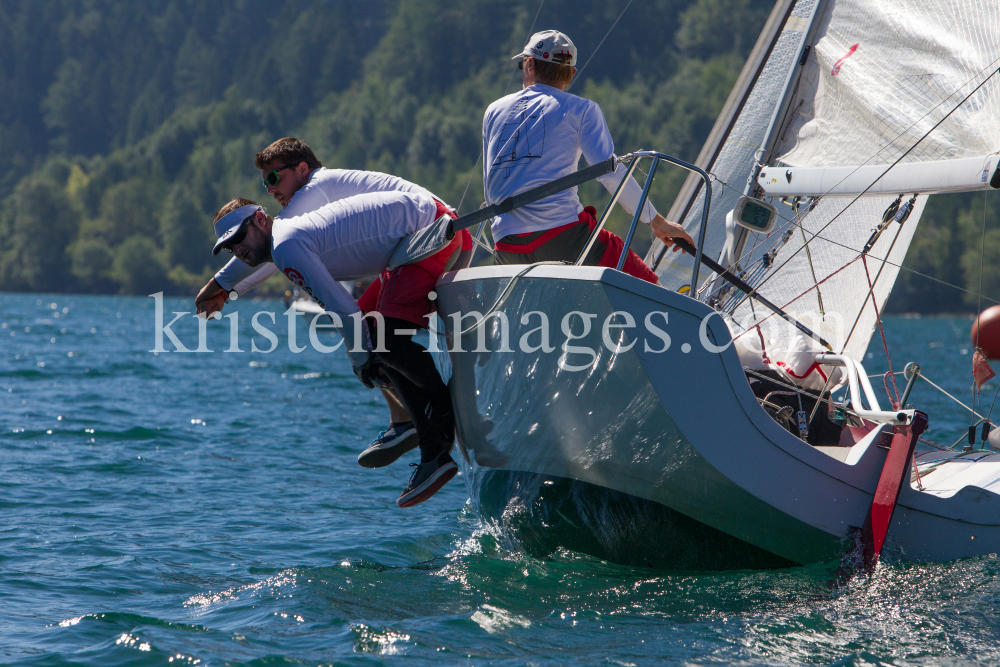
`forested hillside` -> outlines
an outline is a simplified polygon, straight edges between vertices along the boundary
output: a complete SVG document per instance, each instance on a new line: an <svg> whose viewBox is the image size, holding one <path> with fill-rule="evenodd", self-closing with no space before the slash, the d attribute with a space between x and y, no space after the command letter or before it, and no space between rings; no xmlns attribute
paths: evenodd
<svg viewBox="0 0 1000 667"><path fill-rule="evenodd" d="M478 165L482 111L493 100L520 85L510 55L519 51L532 29L558 28L573 37L585 66L572 91L600 102L620 152L653 147L693 161L772 6L768 0L557 0L266 0L145 0L141 3L118 0L9 0L0 5L0 96L0 178L5 194L0 211L0 291L22 291L192 294L224 260L210 256L212 213L236 195L257 199L275 213L278 206L262 191L252 155L274 139L293 134L309 143L326 166L383 170L420 183L468 213L482 202L482 176ZM981 196L932 199L906 265L948 281L977 287ZM908 310L951 311L964 307L959 294L906 274L889 305ZM653 198L665 212L684 174L663 171ZM986 294L1000 294L999 268L983 284ZM1000 254L1000 233L989 237L988 257ZM582 192L593 201L603 194L594 184Z"/></svg>

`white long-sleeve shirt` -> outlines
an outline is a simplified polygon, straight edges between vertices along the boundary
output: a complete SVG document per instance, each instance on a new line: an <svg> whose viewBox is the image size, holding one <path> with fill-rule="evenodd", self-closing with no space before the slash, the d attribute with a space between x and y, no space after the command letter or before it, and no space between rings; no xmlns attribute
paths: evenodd
<svg viewBox="0 0 1000 667"><path fill-rule="evenodd" d="M610 158L614 152L613 141L599 106L594 102L543 84L536 84L498 100L488 107L483 120L484 182L486 205L493 205L509 197L576 172L581 155L592 165ZM583 209L575 187L494 218L492 225L493 239L500 239L508 234L537 232L567 224L576 220ZM630 214L634 214L641 196L641 189L631 177L618 201ZM626 172L625 165L619 165L618 170L597 179L613 194ZM648 200L639 219L648 224L657 212Z"/></svg>
<svg viewBox="0 0 1000 667"><path fill-rule="evenodd" d="M401 239L433 223L436 218L437 203L429 194L398 192L378 192L344 198L298 216L275 219L272 231L272 257L274 266L294 283L312 296L323 309L340 317L342 325L339 329L349 358L354 365L361 365L368 359L367 340L357 340L353 316L360 317L360 309L357 302L339 282L384 272L393 252Z"/></svg>
<svg viewBox="0 0 1000 667"><path fill-rule="evenodd" d="M408 192L433 197L430 192L418 185L392 175L377 172L320 168L312 172L307 183L295 193L287 205L275 219L284 219L299 216L317 209L326 204L357 195L378 192ZM265 281L277 272L277 267L270 262L254 268L250 267L237 258L233 258L215 276L216 282L226 291L234 290L241 295Z"/></svg>

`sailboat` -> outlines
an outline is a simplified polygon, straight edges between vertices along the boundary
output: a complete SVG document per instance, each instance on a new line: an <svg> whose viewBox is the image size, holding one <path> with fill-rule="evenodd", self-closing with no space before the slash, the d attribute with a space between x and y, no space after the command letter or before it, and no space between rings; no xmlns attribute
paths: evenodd
<svg viewBox="0 0 1000 667"><path fill-rule="evenodd" d="M656 241L645 259L661 278L656 286L611 269L561 264L479 267L445 274L436 290L451 349L451 381L461 461L471 500L489 530L513 546L541 556L563 547L620 563L694 569L773 567L831 561L860 543L869 563L887 545L903 561L942 561L1000 551L1000 455L990 450L915 452L915 444L931 416L907 405L908 389L879 397L861 363L930 194L1000 188L1000 8L996 3L894 0L778 0L719 118L669 213L700 241L695 253L671 253ZM660 167L685 163L652 151L625 157L630 165L645 159Z"/></svg>

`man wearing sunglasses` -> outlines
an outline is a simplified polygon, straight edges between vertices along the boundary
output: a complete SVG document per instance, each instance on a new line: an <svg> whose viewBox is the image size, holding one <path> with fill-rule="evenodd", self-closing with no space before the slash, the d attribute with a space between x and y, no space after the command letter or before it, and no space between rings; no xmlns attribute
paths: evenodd
<svg viewBox="0 0 1000 667"><path fill-rule="evenodd" d="M262 176L262 187L284 208L276 219L281 220L311 212L329 203L360 194L380 192L409 192L441 200L420 186L392 175L375 172L324 168L309 146L294 137L285 137L274 142L256 155L255 163ZM278 269L273 263L266 262L253 267L235 257L203 287L196 298L196 311L208 315L221 310L228 299L241 295L274 275ZM383 388L382 393L390 410L390 423L359 456L359 464L365 467L381 467L390 464L417 445L416 429L407 411L391 388ZM380 275L359 300L362 311L366 313L375 311L384 280ZM467 230L460 233L462 248L451 269L463 268L468 265L472 252L472 242Z"/></svg>
<svg viewBox="0 0 1000 667"><path fill-rule="evenodd" d="M396 504L405 508L426 501L456 474L457 468L450 455L455 433L450 395L429 354L411 338L425 323L426 314L435 311L428 295L463 243L458 235L431 257L387 272L387 263L400 240L450 214L445 206L427 194L400 192L376 192L340 199L302 215L271 218L253 201L236 198L218 212L214 222L217 239L213 252L228 251L252 268L271 262L293 283L314 297L341 333L344 347L358 377L370 389L388 379L414 421L421 460ZM374 337L385 341L373 351L369 318L364 318L358 303L339 282L374 274L382 274L385 285L378 298L376 319L382 320Z"/></svg>
<svg viewBox="0 0 1000 667"><path fill-rule="evenodd" d="M514 195L575 172L581 155L592 165L612 156L614 145L601 110L595 102L565 92L576 74L577 48L566 35L553 29L534 34L521 52L512 58L519 61L523 90L494 101L485 112L483 126L485 203L492 205ZM491 228L495 242L494 260L496 264L524 264L554 260L575 261L584 249L597 222L595 208L582 206L575 187L494 218ZM625 247L621 237L602 229L584 264L615 268ZM694 242L681 226L665 220L648 200L640 217L667 246L673 245L672 238L677 237ZM659 279L634 251L629 250L623 269L627 273L654 283ZM631 214L635 213L642 191L630 177L618 202ZM597 179L614 194L627 169L622 164L617 171Z"/></svg>

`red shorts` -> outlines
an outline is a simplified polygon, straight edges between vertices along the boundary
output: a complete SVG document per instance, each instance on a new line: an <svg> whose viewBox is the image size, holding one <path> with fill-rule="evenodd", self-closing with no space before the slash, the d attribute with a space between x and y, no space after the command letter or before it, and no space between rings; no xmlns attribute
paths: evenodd
<svg viewBox="0 0 1000 667"><path fill-rule="evenodd" d="M375 311L386 317L402 319L424 328L428 326L428 315L436 312L436 307L428 297L438 279L446 270L453 255L459 251L472 249L472 240L468 231L463 229L458 232L450 243L437 253L418 262L398 267L392 271L384 271L368 288L358 301L360 309L366 314ZM446 215L454 219L458 216L438 200L436 218Z"/></svg>
<svg viewBox="0 0 1000 667"><path fill-rule="evenodd" d="M541 232L506 236L495 244L496 251L501 255L501 264L528 264L540 261L575 261L586 245L589 235L581 225L586 225L590 232L597 226L595 207L587 206L579 215L577 221ZM624 247L624 242L620 237L606 229L602 229L584 263L616 269ZM659 278L634 251L629 250L622 272L655 284Z"/></svg>

